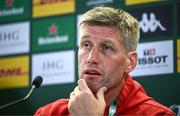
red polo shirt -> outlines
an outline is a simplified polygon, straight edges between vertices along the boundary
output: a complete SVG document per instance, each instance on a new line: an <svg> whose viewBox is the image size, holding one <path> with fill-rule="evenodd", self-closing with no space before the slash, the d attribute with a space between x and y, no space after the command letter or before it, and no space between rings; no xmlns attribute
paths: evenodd
<svg viewBox="0 0 180 116"><path fill-rule="evenodd" d="M140 84L135 81L128 75L123 88L117 102L117 107L115 115L175 115L175 113L174 113L166 107L157 102L150 97L146 95L145 91L144 90ZM68 109L68 99L61 99L54 102L44 106L38 109L35 113L36 116L43 115L70 115ZM109 106L107 106L104 114L105 115L107 116L109 112Z"/></svg>

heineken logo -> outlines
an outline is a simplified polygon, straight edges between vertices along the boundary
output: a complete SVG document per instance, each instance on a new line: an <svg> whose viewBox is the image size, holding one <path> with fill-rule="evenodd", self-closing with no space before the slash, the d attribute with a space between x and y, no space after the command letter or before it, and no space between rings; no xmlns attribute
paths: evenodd
<svg viewBox="0 0 180 116"><path fill-rule="evenodd" d="M57 34L57 26L54 24L52 24L49 28L49 34Z"/></svg>
<svg viewBox="0 0 180 116"><path fill-rule="evenodd" d="M6 6L8 7L12 7L14 4L14 0L6 0Z"/></svg>
<svg viewBox="0 0 180 116"><path fill-rule="evenodd" d="M66 36L62 36L48 37L40 37L38 40L38 44L41 45L51 44L56 43L68 42L68 35L64 35Z"/></svg>
<svg viewBox="0 0 180 116"><path fill-rule="evenodd" d="M20 7L18 7L16 6L15 8L14 4L14 0L7 0L5 1L6 7L1 9L3 10L0 11L0 17L6 16L15 15L23 14L24 12L24 6Z"/></svg>
<svg viewBox="0 0 180 116"><path fill-rule="evenodd" d="M53 44L56 43L68 42L68 37L69 39L68 35L64 35L60 36L58 33L58 26L54 24L51 24L50 28L49 26L48 29L48 36L43 37L39 37L38 42L39 45Z"/></svg>
<svg viewBox="0 0 180 116"><path fill-rule="evenodd" d="M53 18L49 19L37 20L32 23L32 43L33 45L32 50L35 52L40 51L44 51L61 49L68 48L72 48L74 44L75 40L74 38L75 36L74 28L71 27L75 27L75 17L69 16L65 16L63 17Z"/></svg>

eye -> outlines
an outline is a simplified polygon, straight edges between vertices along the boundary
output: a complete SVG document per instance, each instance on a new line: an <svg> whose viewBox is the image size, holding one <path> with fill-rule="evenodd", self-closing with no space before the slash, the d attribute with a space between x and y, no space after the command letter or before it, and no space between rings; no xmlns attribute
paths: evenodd
<svg viewBox="0 0 180 116"><path fill-rule="evenodd" d="M82 41L81 47L84 48L90 48L91 46L91 44L87 41L83 42Z"/></svg>
<svg viewBox="0 0 180 116"><path fill-rule="evenodd" d="M105 50L105 51L109 50L113 51L113 48L111 46L107 45L103 45L103 49L102 47L103 51Z"/></svg>
<svg viewBox="0 0 180 116"><path fill-rule="evenodd" d="M112 49L109 47L109 46L104 46L104 50Z"/></svg>
<svg viewBox="0 0 180 116"><path fill-rule="evenodd" d="M85 42L84 45L85 47L89 47L90 46L88 42Z"/></svg>

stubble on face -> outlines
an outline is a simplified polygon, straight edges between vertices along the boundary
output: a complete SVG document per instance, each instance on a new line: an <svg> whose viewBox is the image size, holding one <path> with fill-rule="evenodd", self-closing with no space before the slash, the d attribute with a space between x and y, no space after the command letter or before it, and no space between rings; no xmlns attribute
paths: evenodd
<svg viewBox="0 0 180 116"><path fill-rule="evenodd" d="M114 87L118 86L119 82L123 80L122 79L124 71L123 71L125 67L125 61L126 59L124 54L123 56L125 50L122 47L122 42L121 44L117 44L119 41L119 43L122 41L118 40L117 41L117 37L119 39L120 32L117 32L117 29L113 28L106 27L92 26L87 26L83 31L82 37L81 40L83 39L83 36L85 36L89 39L86 40L90 41L89 40L94 44L101 43L99 42L106 40L104 39L112 41L113 45L115 42L115 45L113 46L117 47L117 51L113 54L109 54L109 52L106 56L100 55L99 54L97 58L98 66L96 63L95 67L98 67L103 73L99 79L87 79L83 77L83 68L88 65L86 60L88 55L85 52L84 54L80 47L80 49L78 53L78 64L79 74L79 78L83 78L85 79L87 83L89 88L91 89L93 93L96 93L99 88L103 86L105 86L109 88L109 89ZM95 64L91 64L91 66L93 65ZM109 39L109 40L107 39L108 37Z"/></svg>

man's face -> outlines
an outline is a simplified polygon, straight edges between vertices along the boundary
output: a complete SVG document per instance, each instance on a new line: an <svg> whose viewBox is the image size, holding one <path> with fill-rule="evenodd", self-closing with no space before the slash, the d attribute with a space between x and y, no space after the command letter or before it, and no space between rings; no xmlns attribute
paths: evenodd
<svg viewBox="0 0 180 116"><path fill-rule="evenodd" d="M123 45L122 38L120 35L120 33L117 28L109 26L88 25L80 31L80 45L78 53L78 64L79 78L82 78L86 80L88 86L91 90L95 94L99 88L103 86L107 87L108 89L112 89L118 87L121 82L122 82L124 74L128 64L128 57L126 53L125 49Z"/></svg>

